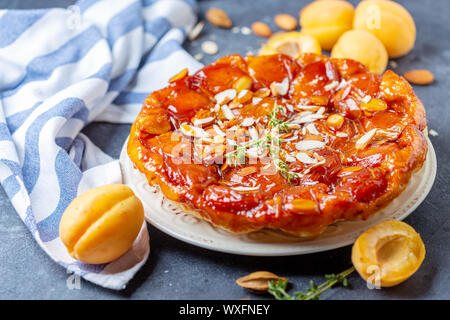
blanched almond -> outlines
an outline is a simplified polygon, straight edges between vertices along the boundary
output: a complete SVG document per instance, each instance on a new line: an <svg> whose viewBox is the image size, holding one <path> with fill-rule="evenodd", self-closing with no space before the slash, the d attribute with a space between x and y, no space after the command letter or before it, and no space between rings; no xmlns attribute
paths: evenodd
<svg viewBox="0 0 450 320"><path fill-rule="evenodd" d="M257 21L259 22L254 22L251 26L251 28L254 34L261 37L270 37L272 33L271 29L270 28L266 23L261 22Z"/></svg>
<svg viewBox="0 0 450 320"><path fill-rule="evenodd" d="M275 24L282 29L289 31L296 29L298 25L296 18L291 15L287 14L278 14L274 19Z"/></svg>
<svg viewBox="0 0 450 320"><path fill-rule="evenodd" d="M419 69L417 70L413 70L406 72L403 76L411 83L419 85L427 85L433 82L434 80L434 76L430 71L423 69Z"/></svg>
<svg viewBox="0 0 450 320"><path fill-rule="evenodd" d="M223 28L231 28L232 26L232 22L231 20L225 12L224 10L216 8L211 8L206 12L205 16L206 18L212 25Z"/></svg>

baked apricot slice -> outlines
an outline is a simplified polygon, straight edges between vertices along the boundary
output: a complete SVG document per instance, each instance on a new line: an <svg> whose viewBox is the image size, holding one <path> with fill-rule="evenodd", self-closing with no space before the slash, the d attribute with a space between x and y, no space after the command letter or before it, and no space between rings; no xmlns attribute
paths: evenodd
<svg viewBox="0 0 450 320"><path fill-rule="evenodd" d="M412 227L405 223L400 221L385 221L366 230L355 242L352 249L352 261L356 269L363 279L369 282L379 283L383 287L388 287L396 285L406 280L410 277L417 271L425 257L425 249L424 244L420 236Z"/></svg>

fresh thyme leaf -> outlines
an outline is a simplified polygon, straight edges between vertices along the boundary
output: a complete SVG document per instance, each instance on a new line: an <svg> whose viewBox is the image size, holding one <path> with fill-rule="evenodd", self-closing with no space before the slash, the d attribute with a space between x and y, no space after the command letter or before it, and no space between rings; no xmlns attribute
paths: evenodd
<svg viewBox="0 0 450 320"><path fill-rule="evenodd" d="M338 274L331 274L325 275L326 281L320 285L316 285L314 281L310 280L310 288L307 289L307 293L299 292L294 293L294 297L286 292L287 285L287 281L279 282L269 281L268 285L269 287L268 292L274 296L278 300L318 300L321 294L322 293L333 286L338 283L342 284L342 286L347 287L348 285L348 281L347 276L356 270L352 267Z"/></svg>

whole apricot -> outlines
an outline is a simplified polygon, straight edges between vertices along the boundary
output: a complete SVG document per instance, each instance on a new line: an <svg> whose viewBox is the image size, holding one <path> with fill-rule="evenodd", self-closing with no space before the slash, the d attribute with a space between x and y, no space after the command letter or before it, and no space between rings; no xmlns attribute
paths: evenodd
<svg viewBox="0 0 450 320"><path fill-rule="evenodd" d="M414 21L411 15L404 7L394 1L378 0L366 0L359 3L356 9L353 24L354 28L368 31L373 34L382 41L390 57L395 58L405 55L414 47L416 36L416 29Z"/></svg>
<svg viewBox="0 0 450 320"><path fill-rule="evenodd" d="M388 61L388 54L382 42L372 34L363 30L350 30L343 34L333 48L331 54L332 58L349 58L360 62L366 66L372 72L380 74L383 73L386 68Z"/></svg>
<svg viewBox="0 0 450 320"><path fill-rule="evenodd" d="M323 0L321 1L315 1L303 8L300 12L300 23L302 33L308 34L316 38L324 50L331 50L334 45L342 34L348 30L352 29L352 25L354 16L354 9L350 2L338 0Z"/></svg>
<svg viewBox="0 0 450 320"><path fill-rule="evenodd" d="M111 184L92 189L75 198L66 209L61 219L59 229L60 238L66 247L70 255L74 258L85 263L97 264L110 262L118 258L130 249L140 230L144 221L144 210L141 202L129 187L119 184Z"/></svg>
<svg viewBox="0 0 450 320"><path fill-rule="evenodd" d="M260 55L267 55L280 53L288 55L296 59L300 54L305 53L310 53L321 54L321 48L319 42L312 36L303 34L299 32L291 31L293 32L282 32L272 35L266 43L262 47L260 51Z"/></svg>
<svg viewBox="0 0 450 320"><path fill-rule="evenodd" d="M417 271L425 257L425 248L422 240L417 232L410 226L404 222L392 220L393 221L385 221L370 228L360 235L354 244L352 250L352 261L355 268L362 278L374 285L378 284L384 287L388 287L396 285L406 280Z"/></svg>

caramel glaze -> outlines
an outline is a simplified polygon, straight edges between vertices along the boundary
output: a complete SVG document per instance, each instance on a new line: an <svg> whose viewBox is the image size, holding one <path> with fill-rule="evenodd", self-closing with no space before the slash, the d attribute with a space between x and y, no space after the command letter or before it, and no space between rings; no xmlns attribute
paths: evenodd
<svg viewBox="0 0 450 320"><path fill-rule="evenodd" d="M404 190L413 172L422 167L427 151L427 143L422 131L427 127L424 106L406 81L390 70L382 76L371 73L361 64L352 60L330 58L312 54L305 54L296 59L283 55L277 55L242 58L238 55L226 56L200 70L191 76L186 76L149 95L131 130L128 146L128 154L138 169L145 174L151 185L158 184L166 197L192 208L196 215L234 233L245 233L265 228L277 229L301 237L308 237L320 234L329 225L339 220L364 219L386 205ZM299 106L308 105L325 106L325 115L336 113L345 117L342 127L337 130L327 124L326 117L313 122L326 142L326 147L313 151L323 160L300 177L295 177L289 181L279 172L266 175L261 168L267 164L255 163L257 171L243 176L238 173L247 165L230 166L221 170L221 163L181 163L172 149L181 143L182 135L178 130L181 123L188 123L201 111L213 109L216 103L214 95L231 88L242 76L249 76L253 80L251 91L267 88L274 82L280 83L287 78L289 82L289 91L283 97L271 94L260 101L250 102L242 106L233 120L222 119L222 129L229 128L248 117L256 118L262 128L267 124L267 116L275 104ZM384 101L388 108L382 111L367 112L360 109L367 96ZM378 132L367 147L360 149L356 147L357 140L374 128ZM295 199L313 200L315 210L299 209L293 205ZM295 143L312 138L301 134L299 139L293 143L283 142L281 146L286 152L296 152ZM309 166L297 160L288 165L291 172L303 172ZM289 119L300 112L287 110L282 119ZM251 191L236 191L236 186L257 187ZM330 89L326 86L334 81L341 85Z"/></svg>

